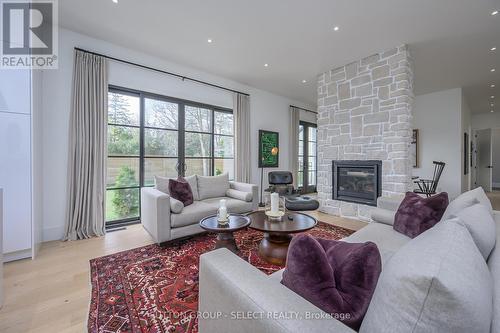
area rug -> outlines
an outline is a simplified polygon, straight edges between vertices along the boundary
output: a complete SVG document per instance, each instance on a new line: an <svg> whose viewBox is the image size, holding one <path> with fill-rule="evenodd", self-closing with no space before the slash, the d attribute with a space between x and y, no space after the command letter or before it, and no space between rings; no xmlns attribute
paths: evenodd
<svg viewBox="0 0 500 333"><path fill-rule="evenodd" d="M180 241L174 241L165 246L151 245L114 254L90 260L92 291L88 323L88 332L138 332L159 333L167 332L192 333L197 332L197 321L195 317L198 305L198 268L200 255L213 249L215 242L215 234L202 234ZM239 231L234 234L242 258L265 273L270 274L283 268L263 261L258 254L258 245L263 236L263 232L247 229ZM331 239L341 239L353 233L353 231L319 222L317 227L307 232L316 237Z"/></svg>

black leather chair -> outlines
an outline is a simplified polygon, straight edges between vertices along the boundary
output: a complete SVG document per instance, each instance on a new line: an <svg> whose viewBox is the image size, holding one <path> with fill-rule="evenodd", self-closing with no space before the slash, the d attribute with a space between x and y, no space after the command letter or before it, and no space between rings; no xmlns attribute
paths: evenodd
<svg viewBox="0 0 500 333"><path fill-rule="evenodd" d="M272 193L274 192L278 193L282 196L286 196L297 195L297 193L293 186L293 176L291 172L285 171L273 171L268 173L268 181L270 185L267 191Z"/></svg>
<svg viewBox="0 0 500 333"><path fill-rule="evenodd" d="M307 196L301 196L298 192L293 186L293 176L291 172L285 171L273 171L268 173L268 181L270 185L266 191L279 193L280 195L285 197L285 203L286 209L293 211L299 211L316 210L319 206L319 202L316 200Z"/></svg>

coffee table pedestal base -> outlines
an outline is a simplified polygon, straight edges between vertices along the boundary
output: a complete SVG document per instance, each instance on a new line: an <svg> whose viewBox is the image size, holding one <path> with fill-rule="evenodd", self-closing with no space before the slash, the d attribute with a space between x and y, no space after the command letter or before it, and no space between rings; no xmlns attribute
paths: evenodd
<svg viewBox="0 0 500 333"><path fill-rule="evenodd" d="M259 245L259 254L263 259L272 264L284 266L286 262L287 253L290 242L293 237L289 234L280 234L264 233L264 237Z"/></svg>
<svg viewBox="0 0 500 333"><path fill-rule="evenodd" d="M219 233L217 234L217 238L215 246L215 249L222 248L226 248L233 252L234 253L238 253L239 251L238 247L237 246L232 232L225 232L223 233Z"/></svg>

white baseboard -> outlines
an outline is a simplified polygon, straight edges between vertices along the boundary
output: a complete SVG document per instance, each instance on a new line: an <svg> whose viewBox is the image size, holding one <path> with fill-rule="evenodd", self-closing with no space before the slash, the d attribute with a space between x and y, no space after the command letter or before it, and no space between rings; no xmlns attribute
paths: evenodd
<svg viewBox="0 0 500 333"><path fill-rule="evenodd" d="M5 263L8 262L24 259L28 258L32 258L32 249L25 249L27 250L22 250L3 254L3 260Z"/></svg>
<svg viewBox="0 0 500 333"><path fill-rule="evenodd" d="M60 227L56 226L57 227L49 227L43 228L42 235L42 241L44 242L57 240L61 240L64 235L64 227Z"/></svg>

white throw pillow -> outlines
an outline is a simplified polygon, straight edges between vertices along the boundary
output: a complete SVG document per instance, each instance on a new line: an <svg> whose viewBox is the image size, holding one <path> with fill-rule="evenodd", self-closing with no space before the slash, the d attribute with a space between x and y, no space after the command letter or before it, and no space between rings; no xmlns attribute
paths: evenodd
<svg viewBox="0 0 500 333"><path fill-rule="evenodd" d="M164 177L160 176L155 176L155 188L160 191L166 194L169 194L170 196L169 189L169 181L171 178Z"/></svg>
<svg viewBox="0 0 500 333"><path fill-rule="evenodd" d="M487 208L483 205L479 204L475 204L462 210L452 217L458 217L465 225L469 231L475 243L485 260L487 260L496 243L496 225L494 220Z"/></svg>
<svg viewBox="0 0 500 333"><path fill-rule="evenodd" d="M203 200L209 198L222 197L226 196L226 191L230 188L229 181L229 176L227 173L219 176L197 176L198 186L199 200Z"/></svg>
<svg viewBox="0 0 500 333"><path fill-rule="evenodd" d="M486 333L490 331L493 309L493 281L487 266L464 223L457 219L442 222L405 244L386 264L381 274L369 307L360 329L360 333L399 332L423 333L427 332L462 333Z"/></svg>
<svg viewBox="0 0 500 333"><path fill-rule="evenodd" d="M482 187L477 188L466 192L461 194L457 198L450 202L442 217L442 221L449 219L451 216L456 215L459 211L472 205L478 203L483 205L487 208L491 215L493 214L493 209L490 201L486 195Z"/></svg>
<svg viewBox="0 0 500 333"><path fill-rule="evenodd" d="M197 176L196 175L192 175L192 176L185 177L185 179L189 184L191 188L193 196L193 200L195 201L199 201L200 200L198 190Z"/></svg>
<svg viewBox="0 0 500 333"><path fill-rule="evenodd" d="M253 198L253 194L250 192L245 192L233 189L228 189L226 192L226 196L236 199L248 202L251 202Z"/></svg>

